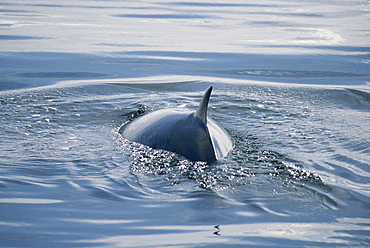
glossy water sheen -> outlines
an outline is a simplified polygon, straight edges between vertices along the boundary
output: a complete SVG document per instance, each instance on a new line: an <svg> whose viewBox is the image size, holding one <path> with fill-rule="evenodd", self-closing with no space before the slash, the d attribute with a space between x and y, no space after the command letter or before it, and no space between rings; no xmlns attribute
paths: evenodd
<svg viewBox="0 0 370 248"><path fill-rule="evenodd" d="M0 3L0 127L0 247L259 247L264 246L297 247L307 246L322 247L338 246L365 247L370 245L370 152L369 25L368 1L261 1L257 2L211 1L8 1ZM204 92L210 84L214 86L208 114L231 134L235 147L227 156L211 166L190 162L171 153L154 149L123 139L118 132L121 125L151 111L174 107L185 107L195 111Z"/></svg>

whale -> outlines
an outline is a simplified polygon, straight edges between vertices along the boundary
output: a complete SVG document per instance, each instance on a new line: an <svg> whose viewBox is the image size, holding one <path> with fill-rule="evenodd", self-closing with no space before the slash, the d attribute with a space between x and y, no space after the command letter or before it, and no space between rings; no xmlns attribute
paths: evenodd
<svg viewBox="0 0 370 248"><path fill-rule="evenodd" d="M186 108L170 108L154 111L144 115L124 125L119 129L119 133L126 139L157 149L169 151L180 155L193 162L200 161L212 164L221 158L225 157L233 147L233 143L229 134L211 118L207 116L208 105L213 87L211 85L204 94L196 111L192 111Z"/></svg>

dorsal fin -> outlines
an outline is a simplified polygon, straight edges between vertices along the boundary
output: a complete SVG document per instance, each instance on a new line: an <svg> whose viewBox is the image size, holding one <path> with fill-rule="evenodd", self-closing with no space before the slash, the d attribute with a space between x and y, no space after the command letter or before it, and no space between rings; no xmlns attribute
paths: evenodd
<svg viewBox="0 0 370 248"><path fill-rule="evenodd" d="M212 91L212 86L210 86L205 93L195 114L195 116L199 117L206 125L207 123L207 111L209 99Z"/></svg>

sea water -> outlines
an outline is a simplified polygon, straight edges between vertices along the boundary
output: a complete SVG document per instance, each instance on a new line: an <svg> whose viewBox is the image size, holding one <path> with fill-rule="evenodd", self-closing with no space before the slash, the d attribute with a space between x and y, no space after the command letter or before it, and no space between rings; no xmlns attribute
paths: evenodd
<svg viewBox="0 0 370 248"><path fill-rule="evenodd" d="M0 247L9 247L305 247L370 246L370 129L369 3L365 1L197 1L17 1L4 0L0 5L0 124ZM234 148L226 157L211 165L200 162L191 162L173 153L154 149L123 139L118 131L123 124L152 111L173 107L188 108L195 111L204 92L211 84L214 88L207 113L232 136Z"/></svg>

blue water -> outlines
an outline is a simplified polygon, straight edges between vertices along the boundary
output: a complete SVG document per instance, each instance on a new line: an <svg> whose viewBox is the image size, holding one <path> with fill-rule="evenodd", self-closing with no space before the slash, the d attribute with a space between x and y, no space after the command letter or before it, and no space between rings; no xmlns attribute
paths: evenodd
<svg viewBox="0 0 370 248"><path fill-rule="evenodd" d="M262 247L365 247L370 246L370 83L369 1L261 1L257 2L223 1L82 1L5 1L0 4L0 180L0 247ZM117 133L122 124L142 114L168 107L184 107L196 110L202 95L210 84L214 87L208 114L231 134L235 147L227 156L211 166L200 162L194 163L169 152L156 150L126 140Z"/></svg>

